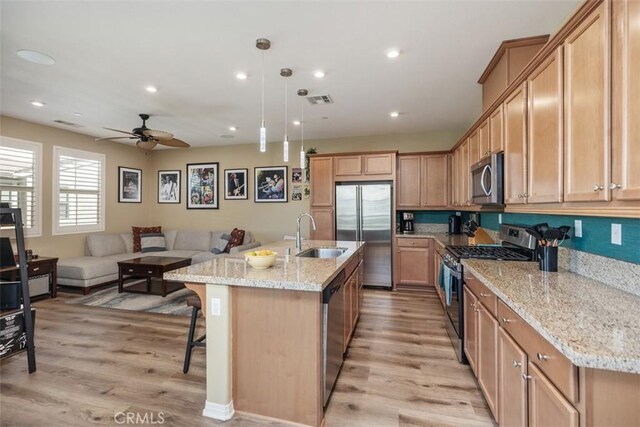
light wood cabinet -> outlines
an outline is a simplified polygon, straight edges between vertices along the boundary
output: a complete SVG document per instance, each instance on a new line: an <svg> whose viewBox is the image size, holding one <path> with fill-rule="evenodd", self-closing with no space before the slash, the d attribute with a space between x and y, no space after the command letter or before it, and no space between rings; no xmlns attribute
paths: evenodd
<svg viewBox="0 0 640 427"><path fill-rule="evenodd" d="M430 250L431 244L431 239L415 238L417 239L405 238L396 238L396 248L397 252L396 261L396 285L403 286L407 286L411 288L423 288L432 285L432 274L433 263Z"/></svg>
<svg viewBox="0 0 640 427"><path fill-rule="evenodd" d="M488 117L479 127L478 130L478 144L479 150L477 158L471 157L470 162L471 165L475 163L481 159L490 155L491 151L490 128L490 122Z"/></svg>
<svg viewBox="0 0 640 427"><path fill-rule="evenodd" d="M421 174L421 156L417 155L409 156L398 156L397 179L397 208L415 208L421 206L421 183L419 178Z"/></svg>
<svg viewBox="0 0 640 427"><path fill-rule="evenodd" d="M433 261L434 259L433 268L433 283L437 292L439 298L444 309L445 305L444 290L440 287L439 282L439 277L440 267L442 260L442 255L438 251L438 249L434 247L433 250Z"/></svg>
<svg viewBox="0 0 640 427"><path fill-rule="evenodd" d="M460 157L461 149L459 148L454 151L452 158L452 170L451 174L452 198L452 206L461 206L461 194L460 161Z"/></svg>
<svg viewBox="0 0 640 427"><path fill-rule="evenodd" d="M562 102L563 98L562 47L559 47L556 51L542 62L529 77L527 82L528 104L528 182L527 199L528 203L562 202L563 198L563 139Z"/></svg>
<svg viewBox="0 0 640 427"><path fill-rule="evenodd" d="M463 299L464 303L463 314L464 319L463 340L463 347L472 371L477 375L477 303L476 297L470 292L466 286L463 286Z"/></svg>
<svg viewBox="0 0 640 427"><path fill-rule="evenodd" d="M397 207L401 209L441 208L448 206L448 163L446 154L438 155L398 155L397 178Z"/></svg>
<svg viewBox="0 0 640 427"><path fill-rule="evenodd" d="M385 179L393 180L395 172L395 152L381 152L379 153L334 155L335 179L338 181L347 181L352 180L356 181L365 180L381 180Z"/></svg>
<svg viewBox="0 0 640 427"><path fill-rule="evenodd" d="M363 155L364 171L364 175L392 175L394 171L394 167L395 155L392 153L381 153L377 154L367 154Z"/></svg>
<svg viewBox="0 0 640 427"><path fill-rule="evenodd" d="M362 306L364 293L363 295L364 277L364 261L360 261L358 268L358 303L357 307L358 311L357 315L357 319L359 319L360 314Z"/></svg>
<svg viewBox="0 0 640 427"><path fill-rule="evenodd" d="M313 186L311 193L311 207L334 207L334 180L333 157L310 157L310 175Z"/></svg>
<svg viewBox="0 0 640 427"><path fill-rule="evenodd" d="M503 117L503 106L501 105L493 111L489 118L490 151L487 156L491 153L495 153L502 152L504 148L503 145L504 136Z"/></svg>
<svg viewBox="0 0 640 427"><path fill-rule="evenodd" d="M355 295L354 289L355 285L354 274L357 275L358 274L354 272L346 281L344 287L344 337L343 342L344 344L343 353L346 353L352 335L353 329L353 302Z"/></svg>
<svg viewBox="0 0 640 427"><path fill-rule="evenodd" d="M610 199L610 163L609 112L609 64L608 60L609 44L608 18L604 2L586 18L578 27L574 29L564 42L564 201L605 201Z"/></svg>
<svg viewBox="0 0 640 427"><path fill-rule="evenodd" d="M468 140L468 160L470 165L479 161L481 156L480 154L481 150L480 143L480 133L479 129L472 133Z"/></svg>
<svg viewBox="0 0 640 427"><path fill-rule="evenodd" d="M463 206L471 206L470 183L469 142L471 138L468 141L462 144L460 154L460 204Z"/></svg>
<svg viewBox="0 0 640 427"><path fill-rule="evenodd" d="M518 427L527 425L528 415L527 388L527 383L523 376L527 374L527 355L509 335L501 328L499 328L498 353L499 376L498 395L498 418L502 427Z"/></svg>
<svg viewBox="0 0 640 427"><path fill-rule="evenodd" d="M315 232L311 227L311 236L312 240L334 240L335 234L335 223L334 208L312 208L310 212L314 219L316 224L316 228Z"/></svg>
<svg viewBox="0 0 640 427"><path fill-rule="evenodd" d="M529 427L546 427L550 426L559 427L578 427L578 423L579 419L578 412L562 395L545 376L533 363L528 362L528 376L524 377L528 380L529 408Z"/></svg>
<svg viewBox="0 0 640 427"><path fill-rule="evenodd" d="M360 176L362 173L362 155L351 155L349 156L337 156L334 158L335 168L335 177L354 176Z"/></svg>
<svg viewBox="0 0 640 427"><path fill-rule="evenodd" d="M610 189L614 200L627 201L640 200L640 141L640 84L640 24L640 1L613 1L612 6L613 17L612 96L612 172Z"/></svg>
<svg viewBox="0 0 640 427"><path fill-rule="evenodd" d="M526 85L523 85L518 88L505 100L503 109L505 120L504 145L504 196L505 204L522 204L526 202L527 177L527 146L526 123Z"/></svg>
<svg viewBox="0 0 640 427"><path fill-rule="evenodd" d="M498 421L498 361L497 357L498 341L498 331L499 325L496 319L487 310L482 304L477 303L477 315L476 319L477 325L477 370L478 382L493 415Z"/></svg>

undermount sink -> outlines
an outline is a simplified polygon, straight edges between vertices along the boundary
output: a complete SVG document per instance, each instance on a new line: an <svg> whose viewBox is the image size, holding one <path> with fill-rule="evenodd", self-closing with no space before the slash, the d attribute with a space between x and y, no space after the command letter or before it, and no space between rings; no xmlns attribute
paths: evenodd
<svg viewBox="0 0 640 427"><path fill-rule="evenodd" d="M336 258L343 254L343 253L347 251L347 248L335 247L313 247L305 250L296 255L299 257L318 258Z"/></svg>

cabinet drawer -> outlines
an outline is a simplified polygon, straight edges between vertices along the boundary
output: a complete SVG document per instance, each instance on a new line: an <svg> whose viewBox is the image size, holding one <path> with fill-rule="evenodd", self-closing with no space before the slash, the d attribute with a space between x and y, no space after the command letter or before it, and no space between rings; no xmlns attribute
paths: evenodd
<svg viewBox="0 0 640 427"><path fill-rule="evenodd" d="M27 273L29 277L34 276L48 274L52 271L52 263L27 263Z"/></svg>
<svg viewBox="0 0 640 427"><path fill-rule="evenodd" d="M398 238L397 241L397 245L401 247L423 247L427 248L431 246L430 245L431 239L420 239L402 238Z"/></svg>
<svg viewBox="0 0 640 427"><path fill-rule="evenodd" d="M498 317L498 299L496 295L491 291L479 280L470 274L465 274L464 277L465 284L474 294L478 300L494 317Z"/></svg>
<svg viewBox="0 0 640 427"><path fill-rule="evenodd" d="M535 364L564 395L573 402L578 402L578 372L576 367L563 355L503 302L499 300L498 307L498 319L501 327L505 329L526 352L531 362Z"/></svg>
<svg viewBox="0 0 640 427"><path fill-rule="evenodd" d="M159 267L155 266L127 266L125 267L120 267L122 270L124 275L139 276L145 277L154 275L159 276L160 274Z"/></svg>

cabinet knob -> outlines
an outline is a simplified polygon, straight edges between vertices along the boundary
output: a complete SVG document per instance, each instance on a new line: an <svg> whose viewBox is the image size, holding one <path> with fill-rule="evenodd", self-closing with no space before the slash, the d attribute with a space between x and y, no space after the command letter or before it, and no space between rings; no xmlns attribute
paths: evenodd
<svg viewBox="0 0 640 427"><path fill-rule="evenodd" d="M483 297L488 297L492 295L490 294L488 294L480 292L480 296Z"/></svg>
<svg viewBox="0 0 640 427"><path fill-rule="evenodd" d="M475 312L477 313L481 311L480 308L475 308L474 311Z"/></svg>
<svg viewBox="0 0 640 427"><path fill-rule="evenodd" d="M595 192L603 190L604 188L603 186L599 185L597 185L597 184L593 186L593 191Z"/></svg>
<svg viewBox="0 0 640 427"><path fill-rule="evenodd" d="M621 184L619 184L611 183L609 188L612 190L619 189L621 188Z"/></svg>
<svg viewBox="0 0 640 427"><path fill-rule="evenodd" d="M518 198L523 198L523 194L518 194Z"/></svg>
<svg viewBox="0 0 640 427"><path fill-rule="evenodd" d="M474 304L470 304L471 309L472 308L475 308L477 306Z"/></svg>
<svg viewBox="0 0 640 427"><path fill-rule="evenodd" d="M512 368L519 368L523 365L521 363L516 360L513 360L512 366L514 367Z"/></svg>
<svg viewBox="0 0 640 427"><path fill-rule="evenodd" d="M543 361L545 361L549 359L549 356L546 355L539 352L538 351L537 356L538 360Z"/></svg>
<svg viewBox="0 0 640 427"><path fill-rule="evenodd" d="M532 376L528 375L525 373L523 373L521 377L522 377L522 379L526 381L532 379Z"/></svg>
<svg viewBox="0 0 640 427"><path fill-rule="evenodd" d="M523 196L523 198L525 198L529 197L529 194L528 193L524 193Z"/></svg>
<svg viewBox="0 0 640 427"><path fill-rule="evenodd" d="M513 320L503 317L502 320L503 323L509 323L513 322Z"/></svg>

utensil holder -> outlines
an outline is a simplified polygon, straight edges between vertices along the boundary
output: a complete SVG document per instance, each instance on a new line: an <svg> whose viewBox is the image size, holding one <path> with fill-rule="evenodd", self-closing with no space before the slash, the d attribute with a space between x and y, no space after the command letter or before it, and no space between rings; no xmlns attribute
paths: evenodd
<svg viewBox="0 0 640 427"><path fill-rule="evenodd" d="M539 266L540 270L550 272L558 272L558 246L544 246L539 249Z"/></svg>

